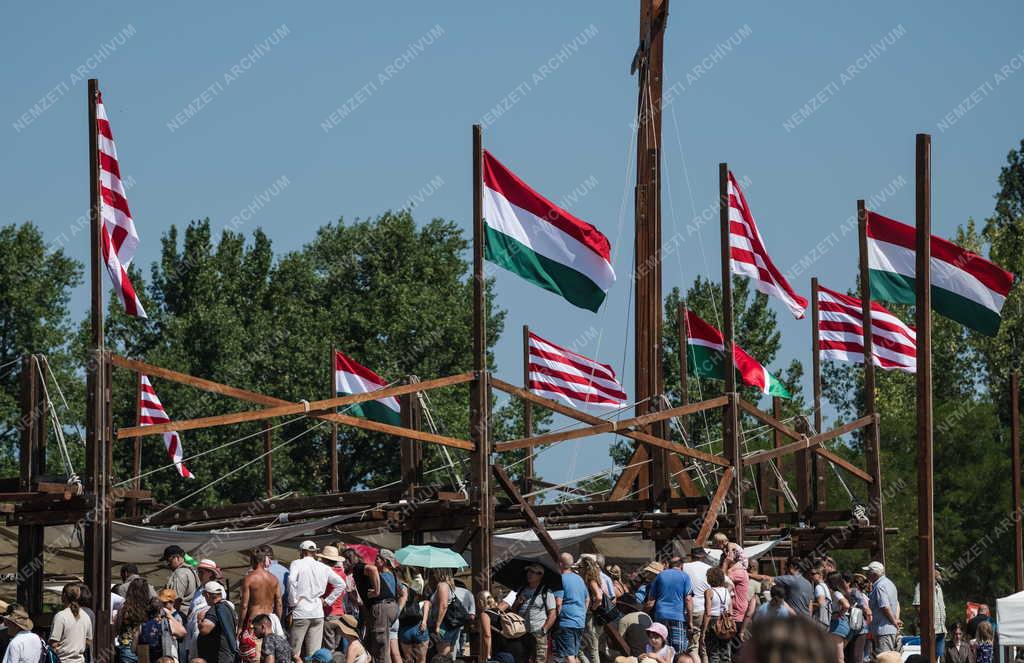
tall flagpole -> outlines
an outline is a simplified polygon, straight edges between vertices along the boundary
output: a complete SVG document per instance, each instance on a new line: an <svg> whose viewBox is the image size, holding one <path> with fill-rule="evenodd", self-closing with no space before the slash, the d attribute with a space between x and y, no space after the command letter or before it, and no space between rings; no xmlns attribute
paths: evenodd
<svg viewBox="0 0 1024 663"><path fill-rule="evenodd" d="M813 277L811 281L811 303L812 347L812 379L813 401L815 434L822 432L821 396L820 351L820 331L819 327L820 317L818 290L818 277Z"/></svg>
<svg viewBox="0 0 1024 663"><path fill-rule="evenodd" d="M524 450L526 454L525 458L521 484L523 494L527 495L532 492L532 483L534 476L534 450L528 447ZM523 325L523 371L524 389L529 390L529 325ZM533 433L533 413L532 402L522 398L524 428L523 437L531 437ZM532 503L533 497L526 499Z"/></svg>
<svg viewBox="0 0 1024 663"><path fill-rule="evenodd" d="M729 171L727 163L720 163L719 168L720 198L720 223L722 298L722 329L724 357L723 370L726 394L730 402L722 409L723 423L723 444L725 457L731 462L735 478L730 488L733 516L733 540L743 546L742 476L742 451L738 439L737 402L738 398L734 362L734 335L733 302L731 282L728 177Z"/></svg>
<svg viewBox="0 0 1024 663"><path fill-rule="evenodd" d="M1013 485L1012 489L1015 530L1014 548L1015 592L1024 591L1024 525L1021 518L1021 480L1020 415L1019 393L1020 387L1020 370L1014 370L1011 375L1011 393L1010 397L1011 415L1011 436L1013 471Z"/></svg>
<svg viewBox="0 0 1024 663"><path fill-rule="evenodd" d="M335 493L340 491L340 477L338 443L338 424L332 421L331 426L329 439L330 449L329 457L330 475L330 492ZM337 369L337 350L333 343L330 350L329 371L329 386L328 397L333 397L337 395L336 373Z"/></svg>
<svg viewBox="0 0 1024 663"><path fill-rule="evenodd" d="M935 660L934 618L935 610L935 593L933 491L933 430L931 343L931 242L931 143L929 134L917 134L916 139L916 269L917 396L918 550L920 596L921 652L925 660Z"/></svg>
<svg viewBox="0 0 1024 663"><path fill-rule="evenodd" d="M869 268L867 242L867 212L864 200L857 200L857 209L859 240L859 258L860 296L862 307L862 316L864 359L864 401L866 415L876 414L876 404L875 367L873 357L873 335L870 305L871 301ZM871 557L885 564L885 538L881 484L880 439L879 425L877 420L864 429L864 444L867 469L874 479L868 486L870 504L869 517L877 530L876 542Z"/></svg>

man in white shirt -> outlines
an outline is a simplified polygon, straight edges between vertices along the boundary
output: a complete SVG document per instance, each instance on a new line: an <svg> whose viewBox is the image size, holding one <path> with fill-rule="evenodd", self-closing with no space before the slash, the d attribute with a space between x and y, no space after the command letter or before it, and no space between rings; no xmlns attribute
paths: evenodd
<svg viewBox="0 0 1024 663"><path fill-rule="evenodd" d="M345 581L327 566L316 559L318 548L314 541L306 540L299 545L299 558L290 564L288 576L288 591L292 622L289 635L290 643L293 651L305 659L322 647L325 607L329 610L345 589ZM331 593L324 597L329 584L332 588Z"/></svg>
<svg viewBox="0 0 1024 663"><path fill-rule="evenodd" d="M700 625L704 614L704 593L710 586L707 581L707 573L712 567L704 561L704 550L698 546L694 546L690 552L690 561L683 564L682 571L688 575L691 581L693 600L692 604L693 624ZM696 658L700 649L700 632L698 628L691 633L688 651L692 658Z"/></svg>
<svg viewBox="0 0 1024 663"><path fill-rule="evenodd" d="M34 625L26 610L20 606L14 606L9 614L4 615L4 625L14 635L9 643L5 654L2 663L38 663L42 653L42 639L31 631Z"/></svg>

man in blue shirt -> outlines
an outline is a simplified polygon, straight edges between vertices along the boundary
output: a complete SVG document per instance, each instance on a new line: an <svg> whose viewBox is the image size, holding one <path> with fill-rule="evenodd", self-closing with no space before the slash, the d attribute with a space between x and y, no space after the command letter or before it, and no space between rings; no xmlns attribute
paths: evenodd
<svg viewBox="0 0 1024 663"><path fill-rule="evenodd" d="M899 631L903 625L900 615L900 608L896 586L885 574L885 568L880 562L874 561L864 568L873 585L869 598L869 605L872 615L869 629L873 637L875 654L890 651L898 651L899 643Z"/></svg>
<svg viewBox="0 0 1024 663"><path fill-rule="evenodd" d="M581 577L572 571L574 560L571 554L561 553L559 560L563 590L555 595L558 614L557 628L552 641L554 658L559 663L579 663L578 655L580 650L589 602L589 593L585 583Z"/></svg>
<svg viewBox="0 0 1024 663"><path fill-rule="evenodd" d="M691 578L682 569L682 560L678 557L673 557L668 568L657 575L648 590L645 603L645 610L652 613L654 621L663 624L668 630L667 644L680 653L688 651L687 634L690 628L693 603Z"/></svg>

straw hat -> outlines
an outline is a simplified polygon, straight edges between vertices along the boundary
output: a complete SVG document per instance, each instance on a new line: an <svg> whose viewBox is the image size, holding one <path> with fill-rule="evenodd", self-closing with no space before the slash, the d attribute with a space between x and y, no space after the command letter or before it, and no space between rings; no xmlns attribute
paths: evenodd
<svg viewBox="0 0 1024 663"><path fill-rule="evenodd" d="M3 615L4 620L8 623L12 624L21 630L30 631L33 629L34 625L26 610L21 606L15 605L9 614Z"/></svg>
<svg viewBox="0 0 1024 663"><path fill-rule="evenodd" d="M176 601L178 597L176 591L172 588L166 588L159 591L158 598L162 603L167 602L171 602Z"/></svg>
<svg viewBox="0 0 1024 663"><path fill-rule="evenodd" d="M645 566L642 570L643 573L651 573L655 575L660 574L664 569L664 565L656 561L652 561Z"/></svg>
<svg viewBox="0 0 1024 663"><path fill-rule="evenodd" d="M223 578L223 572L214 560L208 559L201 559L196 567L197 570L202 569L213 571L217 578Z"/></svg>
<svg viewBox="0 0 1024 663"><path fill-rule="evenodd" d="M325 545L320 553L317 554L317 557L322 560L324 559L336 562L342 562L343 560L337 547L329 545Z"/></svg>
<svg viewBox="0 0 1024 663"><path fill-rule="evenodd" d="M343 634L351 638L358 638L358 622L355 617L349 614L340 615L338 622L339 628Z"/></svg>

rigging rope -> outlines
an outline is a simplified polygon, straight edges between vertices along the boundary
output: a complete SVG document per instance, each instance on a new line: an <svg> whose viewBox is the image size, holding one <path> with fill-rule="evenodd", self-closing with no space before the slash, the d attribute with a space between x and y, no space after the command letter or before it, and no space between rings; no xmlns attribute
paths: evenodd
<svg viewBox="0 0 1024 663"><path fill-rule="evenodd" d="M32 359L38 372L51 424L54 431L63 464L66 472L66 484L80 484L81 482L75 471L67 448L62 425L56 412L46 384L46 379L42 367L42 362L39 356L33 355Z"/></svg>

